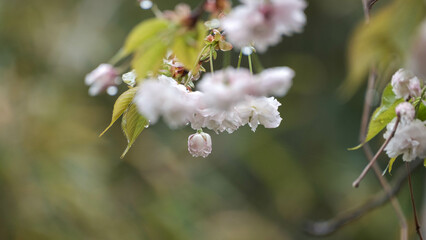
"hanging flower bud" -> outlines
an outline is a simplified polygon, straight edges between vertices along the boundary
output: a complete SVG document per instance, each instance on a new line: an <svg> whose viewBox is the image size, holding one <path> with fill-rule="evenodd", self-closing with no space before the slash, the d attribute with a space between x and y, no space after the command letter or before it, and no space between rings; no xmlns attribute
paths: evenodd
<svg viewBox="0 0 426 240"><path fill-rule="evenodd" d="M193 157L206 157L211 153L212 149L212 143L211 138L209 134L202 132L200 133L196 132L198 133L193 134L188 137L188 150Z"/></svg>
<svg viewBox="0 0 426 240"><path fill-rule="evenodd" d="M115 95L111 93L116 93L116 87L121 81L117 78L118 74L117 70L113 66L109 64L100 64L97 68L90 73L86 75L85 80L86 85L90 86L89 91L89 96L95 96L107 90L110 95Z"/></svg>

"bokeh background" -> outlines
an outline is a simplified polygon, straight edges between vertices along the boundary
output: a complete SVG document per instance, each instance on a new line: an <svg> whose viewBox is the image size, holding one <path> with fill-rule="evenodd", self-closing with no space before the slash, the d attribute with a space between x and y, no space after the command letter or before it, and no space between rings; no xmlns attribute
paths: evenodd
<svg viewBox="0 0 426 240"><path fill-rule="evenodd" d="M187 151L187 137L194 132L189 128L172 131L161 123L146 129L123 160L119 158L126 145L126 141L117 123L102 139L97 136L108 125L115 97L104 95L89 98L83 76L102 62L106 62L119 49L127 34L136 23L154 15L149 11L140 9L136 0L0 0L0 239L40 240L49 239L76 239L129 240L138 239L167 240L241 240L318 239L303 232L305 222L329 219L343 211L358 207L382 189L371 173L357 190L350 186L367 162L361 151L347 151L348 147L357 146L364 91L360 89L351 99L343 101L338 91L347 73L346 56L348 41L355 26L363 20L362 4L357 0L311 0L307 9L308 23L303 34L284 38L283 42L260 57L266 67L287 65L295 69L297 75L290 93L280 101L284 104L280 109L283 121L279 129L265 129L261 127L254 134L247 126L232 134L213 135L213 153L206 159L192 158ZM397 219L388 203L324 239L398 239L399 233ZM409 220L411 236L415 239L407 185L398 196ZM416 199L421 206L425 175L423 169L413 174ZM178 1L157 0L160 9L172 9ZM379 9L391 1L380 1L375 8ZM384 156L379 162L384 169L387 160ZM183 1L194 7L198 1ZM372 144L376 150L380 140Z"/></svg>

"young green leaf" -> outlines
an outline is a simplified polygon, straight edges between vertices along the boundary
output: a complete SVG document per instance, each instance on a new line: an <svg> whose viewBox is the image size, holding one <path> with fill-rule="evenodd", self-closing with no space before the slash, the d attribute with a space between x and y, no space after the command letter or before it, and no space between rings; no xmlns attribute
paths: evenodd
<svg viewBox="0 0 426 240"><path fill-rule="evenodd" d="M421 120L422 121L426 121L426 106L422 103L420 103L417 114L417 118Z"/></svg>
<svg viewBox="0 0 426 240"><path fill-rule="evenodd" d="M392 167L396 159L396 157L391 159L390 158L389 165L388 171L390 175L391 172L392 170Z"/></svg>
<svg viewBox="0 0 426 240"><path fill-rule="evenodd" d="M381 105L375 110L369 123L368 132L365 141L359 145L353 148L348 149L350 150L354 150L358 149L373 138L385 128L388 123L392 121L392 119L396 117L395 109L397 105L403 101L403 99L397 99L394 93L393 93L391 84L388 85L383 92Z"/></svg>
<svg viewBox="0 0 426 240"><path fill-rule="evenodd" d="M181 63L188 69L192 69L194 65L197 61L199 57L201 51L204 45L204 39L206 35L206 29L204 25L200 21L194 30L188 31L180 35L176 36L172 47L172 51Z"/></svg>
<svg viewBox="0 0 426 240"><path fill-rule="evenodd" d="M168 45L162 41L158 41L154 43L154 44L147 48L141 48L136 54L132 61L132 66L135 70L138 78L142 79L146 77L150 71L155 75L163 64L163 59L167 53Z"/></svg>
<svg viewBox="0 0 426 240"><path fill-rule="evenodd" d="M148 40L155 37L168 28L170 24L167 20L163 19L156 18L152 18L142 22L133 29L128 36L126 40L125 44L123 48L123 55L127 55L131 53L141 46Z"/></svg>
<svg viewBox="0 0 426 240"><path fill-rule="evenodd" d="M122 129L127 139L128 143L128 144L125 150L121 156L121 158L125 158L124 157L142 131L149 125L149 121L144 117L140 115L136 108L136 104L131 104L126 111L123 116L122 121Z"/></svg>
<svg viewBox="0 0 426 240"><path fill-rule="evenodd" d="M406 56L405 54L412 44L412 38L421 22L425 16L425 4L423 0L413 0L409 1L403 0L395 0L387 6L381 9L375 14L372 17L368 25L363 22L359 24L350 40L348 51L348 59L349 73L342 87L342 97L346 98L351 97L354 93L362 84L366 76L372 65L377 66L379 76L384 76L383 72L387 69L392 71L397 69L389 69L391 66L402 65L403 61ZM385 78L381 80L387 81L389 79Z"/></svg>
<svg viewBox="0 0 426 240"><path fill-rule="evenodd" d="M128 90L119 96L114 105L111 123L109 125L100 135L101 137L115 122L125 111L133 100L138 88L136 87Z"/></svg>
<svg viewBox="0 0 426 240"><path fill-rule="evenodd" d="M198 48L196 42L188 34L184 34L186 35L177 36L172 47L172 50L175 55L178 59L178 61L182 63L187 69L191 69L191 68L197 60L198 54Z"/></svg>

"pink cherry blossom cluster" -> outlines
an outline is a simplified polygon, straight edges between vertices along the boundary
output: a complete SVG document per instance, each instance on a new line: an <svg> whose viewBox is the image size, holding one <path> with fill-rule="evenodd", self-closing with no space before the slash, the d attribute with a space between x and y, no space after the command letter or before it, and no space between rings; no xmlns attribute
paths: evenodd
<svg viewBox="0 0 426 240"><path fill-rule="evenodd" d="M239 48L252 45L260 52L265 52L268 47L278 44L281 40L281 35L285 35L289 36L294 33L301 32L306 22L306 17L303 11L307 5L305 1L301 0L241 0L243 4L236 7L225 17L221 21L221 25L225 32L229 41L235 46Z"/></svg>
<svg viewBox="0 0 426 240"><path fill-rule="evenodd" d="M156 12L156 17L168 21L172 27L167 30L187 34L195 30L202 34L208 30L207 36L199 39L204 40L199 50L193 43L195 39L187 42L199 52L197 59L188 58L195 63L193 67L187 61L179 62L182 53L177 54L173 44L168 47L166 56L163 56L163 67L149 72L143 76L136 76L138 68L122 75L122 81L131 88L137 90L132 100L139 113L153 125L161 119L172 129L189 126L198 132L188 137L188 151L195 157L206 157L212 152L212 137L202 129L211 130L218 134L223 132L232 133L243 126L248 125L254 133L260 124L267 128L277 128L282 120L278 109L281 104L275 97L284 97L292 85L295 72L287 67L276 67L263 70L260 63L256 66L257 74L253 73L251 54L255 52L265 52L268 47L280 43L282 35L289 36L297 32L301 32L306 22L304 11L307 5L304 0L241 0L242 4L232 9L229 0L204 1L198 8L192 11L188 5L180 4L172 11ZM90 86L89 95L97 95L105 91L111 95L116 94L119 82L117 68L109 64L102 64L86 76L86 84ZM214 72L214 62L219 51L230 51L234 46L241 49L240 56L237 68L228 67ZM249 69L240 68L242 53L248 55ZM139 1L143 10L153 6L152 1ZM204 22L205 29L198 24L202 21L203 11L210 14L208 20ZM210 73L201 74L207 70L201 65L210 62ZM166 34L155 34L152 36L161 39ZM193 35L188 34L188 39ZM125 59L120 60L124 63Z"/></svg>
<svg viewBox="0 0 426 240"><path fill-rule="evenodd" d="M140 113L144 116L154 125L161 116L168 127L175 128L189 125L195 130L206 128L217 133L225 131L231 133L245 125L249 125L254 132L259 124L267 128L277 128L282 120L278 108L281 104L271 95L281 97L285 95L291 86L294 71L286 66L268 69L257 75L253 75L246 69L237 69L229 68L211 73L205 74L198 84L199 91L190 91L183 85L178 83L172 78L161 75L156 79L147 80L142 83L135 97L134 101ZM189 146L202 146L191 142L199 138L189 137ZM205 142L208 146L211 150L211 140ZM192 154L198 157L199 154Z"/></svg>
<svg viewBox="0 0 426 240"><path fill-rule="evenodd" d="M421 85L420 80L409 72L403 69L400 69L393 75L391 85L392 83L392 89L397 98L402 98L406 101L399 104L395 110L396 114L400 119L399 123L393 137L389 142L385 149L386 153L391 159L401 155L404 161L411 161L417 158L426 159L426 121L421 121L420 119L416 119L416 110L413 104L410 100L414 98L421 97ZM384 135L384 139L389 139L391 136L398 118L394 118L387 126L387 130ZM419 101L417 104L426 104Z"/></svg>

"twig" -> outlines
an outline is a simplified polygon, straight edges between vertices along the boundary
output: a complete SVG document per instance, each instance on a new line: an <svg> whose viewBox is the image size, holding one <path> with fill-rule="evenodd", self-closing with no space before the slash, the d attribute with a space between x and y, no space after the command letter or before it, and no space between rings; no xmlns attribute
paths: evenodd
<svg viewBox="0 0 426 240"><path fill-rule="evenodd" d="M213 46L212 48L211 46L209 55L210 59L209 58L210 65L210 70L212 75L214 75L213 59Z"/></svg>
<svg viewBox="0 0 426 240"><path fill-rule="evenodd" d="M251 55L252 54L248 55L248 59L249 65L250 73L253 74L253 69L252 64Z"/></svg>
<svg viewBox="0 0 426 240"><path fill-rule="evenodd" d="M416 231L420 239L420 240L424 240L423 239L420 226L418 219L414 197L412 186L411 176L409 163L407 162L406 161L406 166L408 177L409 188L410 192L411 202L412 203L414 219L416 227Z"/></svg>
<svg viewBox="0 0 426 240"><path fill-rule="evenodd" d="M401 231L400 232L401 237L399 238L402 240L408 240L408 232L407 221L400 204L397 198L391 195L391 188L387 180L382 176L381 172L382 172L376 161L372 167L375 174L386 194L388 194L390 198L390 201L398 219ZM364 103L363 114L361 122L360 133L360 142L365 142L366 137L367 133L367 128L369 120L369 116L371 111L371 107L373 100L374 94L373 90L375 82L377 76L376 71L373 66L370 71L365 97ZM373 153L368 143L365 143L363 146L364 153L368 161L371 161L373 158Z"/></svg>
<svg viewBox="0 0 426 240"><path fill-rule="evenodd" d="M421 222L423 223L423 227L426 227L425 222L426 224L426 184L424 184L423 187L423 194L422 211L422 215L421 220L422 218ZM426 182L426 175L424 175L423 178L424 178L423 182Z"/></svg>
<svg viewBox="0 0 426 240"><path fill-rule="evenodd" d="M395 178L394 183L389 193L381 192L375 195L371 200L366 202L358 208L341 214L338 216L326 221L316 222L310 222L306 224L304 230L308 233L315 236L324 236L329 235L335 232L344 226L352 222L384 204L397 194L400 190L402 186L408 175L406 171L400 170ZM413 162L413 170L417 169L418 167L422 165L423 161L419 160Z"/></svg>
<svg viewBox="0 0 426 240"><path fill-rule="evenodd" d="M356 188L358 187L362 179L364 178L368 171L378 158L385 148L390 141L393 137L399 124L400 120L400 116L398 114L395 124L394 128L391 133L391 134L385 142L381 147L373 158L370 162L364 169L358 178L353 182L352 186Z"/></svg>
<svg viewBox="0 0 426 240"><path fill-rule="evenodd" d="M241 65L242 55L242 51L241 49L239 55L238 60L237 69L239 69Z"/></svg>
<svg viewBox="0 0 426 240"><path fill-rule="evenodd" d="M369 23L370 17L370 12L373 6L378 0L362 0L364 12L365 19L366 23Z"/></svg>

